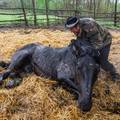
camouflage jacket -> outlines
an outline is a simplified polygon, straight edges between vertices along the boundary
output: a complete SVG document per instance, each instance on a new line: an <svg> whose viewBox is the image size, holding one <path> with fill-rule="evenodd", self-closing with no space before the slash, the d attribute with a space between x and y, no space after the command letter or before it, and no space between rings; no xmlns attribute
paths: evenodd
<svg viewBox="0 0 120 120"><path fill-rule="evenodd" d="M99 25L94 19L90 18L82 18L79 23L81 30L79 34L77 36L78 40L80 38L84 38L88 40L92 46L96 49L99 49L111 43L112 41L112 37L110 33L109 34L108 30Z"/></svg>

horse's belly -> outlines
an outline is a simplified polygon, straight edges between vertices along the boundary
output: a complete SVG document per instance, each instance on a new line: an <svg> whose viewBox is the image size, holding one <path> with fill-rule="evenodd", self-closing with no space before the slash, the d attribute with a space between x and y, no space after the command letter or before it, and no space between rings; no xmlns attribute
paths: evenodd
<svg viewBox="0 0 120 120"><path fill-rule="evenodd" d="M44 64L40 65L40 62L35 62L37 63L33 63L33 68L35 73L40 76L44 76L54 78L56 78L56 74L55 70L51 69L48 65L48 68L47 65Z"/></svg>
<svg viewBox="0 0 120 120"><path fill-rule="evenodd" d="M38 47L37 48L34 53L32 57L33 63L34 68L35 72L39 75L44 74L42 75L48 76L54 78L56 78L59 71L59 75L61 76L61 75L66 78L66 77L69 78L75 76L73 75L75 71L74 70L74 65L75 67L73 60L71 59L73 59L71 55L71 53L67 52L67 56L66 57L66 52L61 52L63 53L58 52L58 50L50 48Z"/></svg>
<svg viewBox="0 0 120 120"><path fill-rule="evenodd" d="M50 60L46 57L40 52L38 53L36 52L33 57L33 64L34 72L38 75L43 75L48 77L52 77L55 78L56 76L56 71L54 65L56 64L54 62Z"/></svg>

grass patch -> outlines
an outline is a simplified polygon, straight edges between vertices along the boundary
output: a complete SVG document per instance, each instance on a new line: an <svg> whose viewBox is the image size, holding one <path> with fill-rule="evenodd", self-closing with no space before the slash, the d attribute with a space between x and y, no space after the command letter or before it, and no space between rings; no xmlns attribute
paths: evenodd
<svg viewBox="0 0 120 120"><path fill-rule="evenodd" d="M13 23L17 24L24 23L24 21L22 21L23 20L24 20L23 14L22 16L18 15L0 15L0 21L3 21L1 22L0 23L0 25L15 24ZM110 21L111 20L100 19L96 19L97 22L101 25L105 27L114 28L112 29L120 28L120 22L117 23L117 26L114 26L114 22ZM49 15L49 23L52 24L62 23L64 22L64 18L55 16L53 15ZM46 15L37 15L37 24L39 25L43 25L47 23L47 20ZM33 14L29 13L27 15L27 20L29 24L34 24L34 18ZM3 11L1 12L4 13L10 13L11 12L6 11L7 12ZM11 13L16 13L14 12L10 11L12 12ZM18 21L16 20L22 20L21 21ZM20 11L19 12L20 14Z"/></svg>
<svg viewBox="0 0 120 120"><path fill-rule="evenodd" d="M4 24L5 26L5 24L18 23L23 22L21 21L20 22L16 20L25 20L24 19L23 15L22 17L18 15L0 15L0 21L3 21L1 22L0 23L0 24ZM37 15L37 22L38 26L40 24L46 24L47 22L47 20L46 15ZM49 15L49 22L52 23L56 22L57 20L61 21L62 19L63 18L52 15ZM34 16L30 14L28 14L27 19L27 20L29 24L33 24L34 20Z"/></svg>
<svg viewBox="0 0 120 120"><path fill-rule="evenodd" d="M0 21L13 20L18 20L19 19L19 15L0 15Z"/></svg>
<svg viewBox="0 0 120 120"><path fill-rule="evenodd" d="M114 26L114 22L109 20L104 20L96 19L97 22L101 25L105 27L114 28L112 29L120 28L120 22L117 23L117 26Z"/></svg>

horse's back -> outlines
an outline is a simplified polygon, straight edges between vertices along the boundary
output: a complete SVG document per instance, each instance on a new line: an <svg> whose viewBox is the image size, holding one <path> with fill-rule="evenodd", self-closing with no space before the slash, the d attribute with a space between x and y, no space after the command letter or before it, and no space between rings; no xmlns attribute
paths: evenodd
<svg viewBox="0 0 120 120"><path fill-rule="evenodd" d="M32 57L33 62L35 69L39 69L36 71L41 71L49 76L55 77L57 73L56 74L57 70L56 72L57 68L57 67L60 63L62 59L63 60L65 55L68 51L67 52L67 48L55 48L44 46L40 46L36 47L36 48ZM39 72L38 74L40 74Z"/></svg>
<svg viewBox="0 0 120 120"><path fill-rule="evenodd" d="M41 44L35 43L29 43L31 44L27 44L20 48L16 50L16 52L23 51L23 50L26 51L33 51L36 47L40 45Z"/></svg>

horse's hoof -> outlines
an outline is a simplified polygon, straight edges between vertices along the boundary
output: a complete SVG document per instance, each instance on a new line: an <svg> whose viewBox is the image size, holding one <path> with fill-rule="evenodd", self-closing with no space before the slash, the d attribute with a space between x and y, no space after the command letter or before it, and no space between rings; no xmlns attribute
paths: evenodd
<svg viewBox="0 0 120 120"><path fill-rule="evenodd" d="M6 83L5 88L9 89L17 86L21 83L22 79L20 78L15 78L17 79L10 80Z"/></svg>
<svg viewBox="0 0 120 120"><path fill-rule="evenodd" d="M22 82L22 78L16 78L15 80L14 78L15 84L17 86Z"/></svg>
<svg viewBox="0 0 120 120"><path fill-rule="evenodd" d="M12 88L14 87L14 80L10 80L6 83L5 88L9 88L7 89Z"/></svg>

